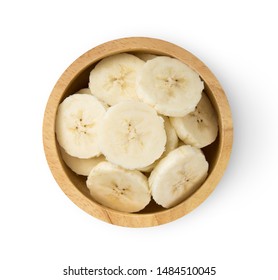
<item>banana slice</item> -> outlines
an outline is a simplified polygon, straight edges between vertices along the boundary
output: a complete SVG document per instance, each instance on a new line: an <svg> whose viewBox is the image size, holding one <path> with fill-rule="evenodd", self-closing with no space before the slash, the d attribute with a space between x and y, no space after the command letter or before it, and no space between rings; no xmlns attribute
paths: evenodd
<svg viewBox="0 0 278 280"><path fill-rule="evenodd" d="M150 201L151 197L147 179L141 172L127 170L107 162L102 162L92 169L88 177L86 183L91 195L95 201L103 205L112 209L124 212L136 212L142 210Z"/></svg>
<svg viewBox="0 0 278 280"><path fill-rule="evenodd" d="M99 163L105 161L105 157L102 155L98 156L100 157L95 157L86 159L82 159L75 157L72 156L66 153L64 149L61 146L61 155L67 166L78 175L88 176L93 167L94 167Z"/></svg>
<svg viewBox="0 0 278 280"><path fill-rule="evenodd" d="M200 148L202 148L210 144L215 141L218 133L218 122L216 113L211 103L204 92L200 101L196 107L195 111L194 111L183 117L177 118L169 118L178 135L181 140L185 143Z"/></svg>
<svg viewBox="0 0 278 280"><path fill-rule="evenodd" d="M194 110L201 97L201 94L204 86L198 74L182 62L176 59L164 56L160 56L146 62L142 69L141 73L138 77L137 84L138 82L138 89L137 93L139 98L143 101L153 106L160 114L175 117L182 117Z"/></svg>
<svg viewBox="0 0 278 280"><path fill-rule="evenodd" d="M59 106L56 119L56 133L57 139L61 147L63 147L69 155L80 158L90 158L102 154L98 145L97 134L98 127L106 111L104 107L94 96L86 94L73 94L65 99Z"/></svg>
<svg viewBox="0 0 278 280"><path fill-rule="evenodd" d="M91 90L88 88L83 88L77 91L79 92L76 93L81 94L87 94L92 95ZM108 104L104 102L103 101L98 99L98 100L103 106L106 110L109 108Z"/></svg>
<svg viewBox="0 0 278 280"><path fill-rule="evenodd" d="M164 153L162 154L165 156L170 152L176 148L177 148L179 140L175 130L170 122L169 118L164 116L163 118L164 120L164 125L166 133L167 139L167 140Z"/></svg>
<svg viewBox="0 0 278 280"><path fill-rule="evenodd" d="M138 169L139 171L146 172L151 172L157 164L159 161L161 159L167 155L170 152L176 148L177 148L179 140L175 130L171 124L168 117L162 116L164 120L164 126L167 140L166 141L165 150L159 159L157 160L152 164L144 168Z"/></svg>
<svg viewBox="0 0 278 280"><path fill-rule="evenodd" d="M76 93L81 94L91 94L91 90L88 88L83 88L77 91L79 92Z"/></svg>
<svg viewBox="0 0 278 280"><path fill-rule="evenodd" d="M138 100L136 92L136 80L138 73L142 68L145 62L135 56L130 54L122 53L105 58L100 61L90 73L89 82L89 87L93 95L94 95L99 99L103 101L109 105L113 105L121 101L128 100Z"/></svg>
<svg viewBox="0 0 278 280"><path fill-rule="evenodd" d="M138 101L124 101L113 106L108 109L99 130L99 144L102 152L109 161L122 167L129 169L137 169L145 167L151 164L163 154L166 142L166 135L162 118L158 116L155 110L148 105Z"/></svg>
<svg viewBox="0 0 278 280"><path fill-rule="evenodd" d="M157 204L161 205L165 208L170 208L180 203L193 193L206 179L208 170L208 164L202 152L199 148L192 147L189 145L184 145L169 153L166 157L159 162L152 172L149 178L149 183L152 195Z"/></svg>
<svg viewBox="0 0 278 280"><path fill-rule="evenodd" d="M142 60L146 62L147 61L157 57L157 56L152 54L146 53L142 53L138 52L137 54L137 52L133 55L135 55Z"/></svg>

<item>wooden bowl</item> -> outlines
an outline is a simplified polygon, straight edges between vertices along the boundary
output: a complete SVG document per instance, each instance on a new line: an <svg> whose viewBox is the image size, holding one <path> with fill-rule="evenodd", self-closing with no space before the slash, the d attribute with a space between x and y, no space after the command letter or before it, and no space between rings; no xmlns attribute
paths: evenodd
<svg viewBox="0 0 278 280"><path fill-rule="evenodd" d="M67 196L79 207L91 215L106 222L117 225L131 227L146 227L159 225L173 221L185 215L202 203L210 194L215 188L222 176L227 165L232 148L233 130L231 112L224 92L221 86L215 77L205 64L189 52L178 46L168 42L152 38L136 37L120 39L108 42L98 46L90 50L81 56L68 67L57 82L49 98L45 111L43 126L43 136L44 148L47 160L52 173L58 184ZM57 108L62 101L68 96L80 89L88 86L89 76L90 71L98 61L104 57L123 52L139 52L170 56L176 58L185 63L199 74L205 85L205 91L209 97L218 115L219 125L219 134L217 140L209 146L203 149L210 166L208 177L201 187L187 199L173 208L165 209L159 206L153 201L143 210L137 213L125 213L109 209L93 201L86 186L86 177L78 176L67 167L62 159L57 141L55 135L55 124Z"/></svg>

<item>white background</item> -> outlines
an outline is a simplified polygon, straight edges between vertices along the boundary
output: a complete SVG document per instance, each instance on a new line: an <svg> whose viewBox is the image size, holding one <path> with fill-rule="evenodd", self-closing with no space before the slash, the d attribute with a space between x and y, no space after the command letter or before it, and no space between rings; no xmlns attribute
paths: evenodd
<svg viewBox="0 0 278 280"><path fill-rule="evenodd" d="M120 265L124 267L143 267L155 270L156 266L216 266L217 274L209 277L155 276L141 277L155 279L277 279L278 224L278 125L278 89L277 80L278 51L277 30L278 22L276 1L154 1L146 0L136 1L15 1L1 1L0 8L1 41L0 45L1 95L1 154L0 233L1 279L74 279L62 275L62 269L68 266L113 267ZM110 40L129 36L143 36L160 38L182 46L203 60L219 79L226 92L232 109L235 132L233 151L228 169L215 191L202 205L186 216L174 222L157 227L137 229L118 227L100 221L82 211L67 198L56 183L49 170L44 154L42 142L42 125L44 109L52 88L64 70L78 57L91 48Z"/></svg>

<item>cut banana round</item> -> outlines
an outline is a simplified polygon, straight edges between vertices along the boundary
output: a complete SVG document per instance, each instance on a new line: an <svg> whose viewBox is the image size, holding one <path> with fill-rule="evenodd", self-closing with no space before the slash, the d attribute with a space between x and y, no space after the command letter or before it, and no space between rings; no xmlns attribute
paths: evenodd
<svg viewBox="0 0 278 280"><path fill-rule="evenodd" d="M101 60L90 73L89 82L89 87L93 95L94 95L99 99L103 101L109 105L114 105L121 101L128 100L138 100L137 94L136 83L136 79L138 74L141 70L145 62L135 56L130 54L123 53L111 56L110 56Z"/></svg>
<svg viewBox="0 0 278 280"><path fill-rule="evenodd" d="M153 198L157 203L165 208L169 208L174 206L185 200L188 197L204 182L207 176L208 168L208 163L205 158L205 157L200 149L189 145L184 145L169 153L166 157L161 160L152 172L149 178L149 184Z"/></svg>
<svg viewBox="0 0 278 280"><path fill-rule="evenodd" d="M147 53L143 53L137 52L139 53L135 53L136 56L142 60L146 62L147 61L157 57L158 56L151 54Z"/></svg>
<svg viewBox="0 0 278 280"><path fill-rule="evenodd" d="M202 97L195 110L187 115L183 117L175 118L169 118L178 135L181 140L185 143L200 148L204 147L214 142L217 136L218 132L218 122L216 113L213 107L205 93L203 93Z"/></svg>
<svg viewBox="0 0 278 280"><path fill-rule="evenodd" d="M144 172L151 172L156 165L159 161L160 159L164 157L170 152L176 148L177 148L179 140L174 128L173 127L170 122L168 117L163 116L164 122L164 126L167 140L166 141L165 150L159 159L157 160L152 164L144 168L137 170Z"/></svg>
<svg viewBox="0 0 278 280"><path fill-rule="evenodd" d="M146 62L142 69L141 73L138 77L137 84L138 82L138 89L137 93L139 98L143 101L153 106L160 114L175 117L182 117L194 110L201 97L202 90L205 88L198 74L179 60L172 58L163 56L159 56Z"/></svg>
<svg viewBox="0 0 278 280"><path fill-rule="evenodd" d="M108 109L99 130L99 145L103 154L104 154L108 161L128 169L137 169L145 167L151 164L163 154L166 142L166 136L163 118L157 115L156 111L148 105L138 101L126 101L116 104Z"/></svg>
<svg viewBox="0 0 278 280"><path fill-rule="evenodd" d="M167 139L167 140L164 153L162 154L165 156L170 152L176 148L177 148L179 140L175 130L170 122L169 118L164 116L163 118L164 120L164 125L166 133Z"/></svg>
<svg viewBox="0 0 278 280"><path fill-rule="evenodd" d="M77 91L79 92L76 93L81 94L91 94L91 92L89 88L83 88Z"/></svg>
<svg viewBox="0 0 278 280"><path fill-rule="evenodd" d="M87 94L92 95L91 90L88 88L84 88L82 89L81 89L76 93L81 94ZM109 108L108 104L104 102L103 101L98 99L98 100L103 106L106 110Z"/></svg>
<svg viewBox="0 0 278 280"><path fill-rule="evenodd" d="M98 138L97 133L98 127L106 111L104 107L94 96L86 94L73 94L65 99L59 106L56 119L56 133L57 139L61 147L63 147L69 155L80 158L89 158L100 155L101 153L98 143Z"/></svg>
<svg viewBox="0 0 278 280"><path fill-rule="evenodd" d="M124 212L137 212L145 208L146 205L149 204L151 197L147 179L141 172L127 170L107 162L102 162L92 169L87 179L86 183L91 195L95 201L103 205L112 209Z"/></svg>
<svg viewBox="0 0 278 280"><path fill-rule="evenodd" d="M79 175L88 176L93 167L94 167L99 163L105 161L105 157L102 155L98 156L100 157L95 157L86 159L82 159L75 157L72 156L66 153L62 147L61 148L61 154L63 159L68 167L77 174Z"/></svg>

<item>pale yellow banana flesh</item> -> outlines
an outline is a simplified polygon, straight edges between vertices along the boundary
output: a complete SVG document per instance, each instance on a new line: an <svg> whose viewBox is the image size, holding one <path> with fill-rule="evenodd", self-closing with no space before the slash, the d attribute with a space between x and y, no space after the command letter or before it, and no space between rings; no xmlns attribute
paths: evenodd
<svg viewBox="0 0 278 280"><path fill-rule="evenodd" d="M217 115L211 103L204 92L200 101L197 105L194 111L183 117L170 118L171 123L175 129L179 137L185 144L189 144L196 147L201 148L205 147L214 142L218 134L218 124Z"/></svg>
<svg viewBox="0 0 278 280"><path fill-rule="evenodd" d="M86 159L82 159L80 158L74 157L66 153L62 147L60 147L61 149L61 154L63 159L68 167L77 174L79 175L88 176L93 167L94 167L99 163L105 161L105 157L103 155L97 156L99 157L94 157Z"/></svg>
<svg viewBox="0 0 278 280"><path fill-rule="evenodd" d="M124 169L108 162L102 162L92 169L87 179L86 183L91 195L95 201L103 205L112 209L124 212L137 212L145 208L145 206L149 204L151 197L147 179L141 172L134 170L133 171Z"/></svg>
<svg viewBox="0 0 278 280"><path fill-rule="evenodd" d="M149 178L149 183L151 190L152 196L156 202L158 204L166 208L172 207L178 204L184 200L196 190L204 181L207 176L208 168L208 163L200 149L187 145L183 145L174 150L159 162L152 172Z"/></svg>
<svg viewBox="0 0 278 280"><path fill-rule="evenodd" d="M101 151L109 161L122 167L128 169L136 169L143 168L151 164L161 156L165 149L166 139L166 135L164 127L164 121L162 117L158 116L155 110L148 105L138 101L124 101L126 102L121 102L109 108L106 113L99 131L99 144Z"/></svg>
<svg viewBox="0 0 278 280"><path fill-rule="evenodd" d="M144 61L133 55L124 53L107 57L100 61L91 72L90 75L89 87L91 91L91 93L99 99L111 106L116 104L119 102L129 100L138 100L137 94L136 83L136 78L144 65Z"/></svg>
<svg viewBox="0 0 278 280"><path fill-rule="evenodd" d="M56 119L56 135L59 143L70 156L81 158L90 158L101 154L98 143L98 127L106 111L104 107L94 96L87 94L80 94L76 93L66 98L59 106Z"/></svg>
<svg viewBox="0 0 278 280"><path fill-rule="evenodd" d="M204 87L203 83L200 78L199 75L179 60L173 58L162 56L160 56L147 61L144 65L137 79L138 88L137 93L140 99L144 102L154 107L161 115L176 117L181 117L193 111L200 100L202 91Z"/></svg>

